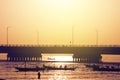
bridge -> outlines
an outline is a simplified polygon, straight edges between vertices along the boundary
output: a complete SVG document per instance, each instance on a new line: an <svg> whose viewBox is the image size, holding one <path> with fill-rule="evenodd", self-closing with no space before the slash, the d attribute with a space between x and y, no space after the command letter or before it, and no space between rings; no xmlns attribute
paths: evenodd
<svg viewBox="0 0 120 80"><path fill-rule="evenodd" d="M10 61L42 61L42 54L48 53L51 54L55 54L59 53L64 54L71 53L73 54L72 58L73 56L73 61L76 62L100 62L102 58L101 55L104 54L109 54L120 55L120 46L115 46L117 45L111 46L98 46L94 45L88 46L78 46L72 45L74 46L70 45L69 46L65 45L60 45L62 46L58 45L50 46L44 45L46 46L34 45L0 45L0 53L7 53L7 60Z"/></svg>

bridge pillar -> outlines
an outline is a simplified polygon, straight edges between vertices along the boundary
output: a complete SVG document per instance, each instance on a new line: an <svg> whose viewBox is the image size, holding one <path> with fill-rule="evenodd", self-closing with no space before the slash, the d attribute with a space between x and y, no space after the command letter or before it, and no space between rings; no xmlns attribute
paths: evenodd
<svg viewBox="0 0 120 80"><path fill-rule="evenodd" d="M79 58L77 58L77 62L79 62Z"/></svg>
<svg viewBox="0 0 120 80"><path fill-rule="evenodd" d="M36 56L36 61L40 61L38 56L37 58Z"/></svg>
<svg viewBox="0 0 120 80"><path fill-rule="evenodd" d="M7 57L7 61L11 60L10 59L10 57Z"/></svg>
<svg viewBox="0 0 120 80"><path fill-rule="evenodd" d="M30 57L30 61L32 61L32 57Z"/></svg>
<svg viewBox="0 0 120 80"><path fill-rule="evenodd" d="M19 61L18 57L16 57L16 61Z"/></svg>
<svg viewBox="0 0 120 80"><path fill-rule="evenodd" d="M10 61L12 61L12 57L10 57Z"/></svg>
<svg viewBox="0 0 120 80"><path fill-rule="evenodd" d="M26 61L30 60L28 59L30 58L26 57Z"/></svg>
<svg viewBox="0 0 120 80"><path fill-rule="evenodd" d="M36 61L36 56L35 58L34 56L32 61Z"/></svg>
<svg viewBox="0 0 120 80"><path fill-rule="evenodd" d="M78 61L79 63L79 59L78 57Z"/></svg>

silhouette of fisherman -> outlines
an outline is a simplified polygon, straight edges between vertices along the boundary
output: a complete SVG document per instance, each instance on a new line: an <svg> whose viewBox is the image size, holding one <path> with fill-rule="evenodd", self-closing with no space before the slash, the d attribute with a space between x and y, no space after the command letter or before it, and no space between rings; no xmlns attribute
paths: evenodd
<svg viewBox="0 0 120 80"><path fill-rule="evenodd" d="M40 71L38 71L38 80L40 80L40 75L41 77Z"/></svg>

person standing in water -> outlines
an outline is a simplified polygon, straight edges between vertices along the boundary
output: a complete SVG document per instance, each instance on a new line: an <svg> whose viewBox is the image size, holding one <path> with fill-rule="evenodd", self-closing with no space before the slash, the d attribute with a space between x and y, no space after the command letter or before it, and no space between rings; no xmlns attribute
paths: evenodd
<svg viewBox="0 0 120 80"><path fill-rule="evenodd" d="M38 80L40 80L40 75L41 77L40 71L38 71Z"/></svg>

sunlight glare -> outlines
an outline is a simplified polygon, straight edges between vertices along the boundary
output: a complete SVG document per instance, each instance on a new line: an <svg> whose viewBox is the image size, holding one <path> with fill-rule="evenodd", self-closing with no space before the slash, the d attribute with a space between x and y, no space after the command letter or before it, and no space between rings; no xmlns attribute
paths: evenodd
<svg viewBox="0 0 120 80"><path fill-rule="evenodd" d="M72 61L72 56L54 56L56 62L57 61Z"/></svg>
<svg viewBox="0 0 120 80"><path fill-rule="evenodd" d="M49 3L55 6L63 7L67 6L66 7L72 3L72 0L49 0Z"/></svg>
<svg viewBox="0 0 120 80"><path fill-rule="evenodd" d="M42 54L42 60L45 61L73 61L73 57L72 59L73 54Z"/></svg>

